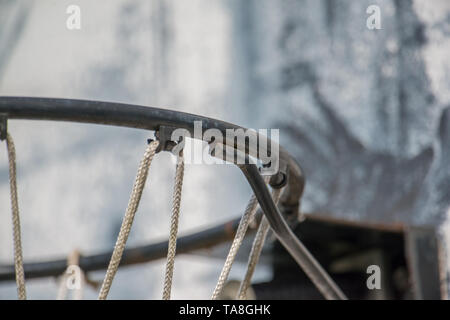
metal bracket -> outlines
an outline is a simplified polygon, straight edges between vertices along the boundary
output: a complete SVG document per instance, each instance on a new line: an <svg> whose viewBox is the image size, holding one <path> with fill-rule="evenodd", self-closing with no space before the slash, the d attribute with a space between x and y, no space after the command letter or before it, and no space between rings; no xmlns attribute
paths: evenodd
<svg viewBox="0 0 450 320"><path fill-rule="evenodd" d="M278 189L283 187L287 184L288 176L288 167L286 162L281 160L280 160L278 172L275 174L271 176L269 183L270 184L272 188L276 188ZM270 167L270 164L266 165Z"/></svg>
<svg viewBox="0 0 450 320"><path fill-rule="evenodd" d="M413 290L416 299L426 299L437 300L444 298L447 290L442 290L442 284L446 284L443 276L441 279L440 261L442 260L439 255L440 251L438 238L436 232L433 228L419 227L411 227L407 229L406 233L407 257L409 266L411 270Z"/></svg>
<svg viewBox="0 0 450 320"><path fill-rule="evenodd" d="M182 138L181 136L179 141L173 141L172 138L172 134L177 128L170 126L160 126L158 130L156 131L155 132L155 139L151 139L151 138L147 140L148 142L149 143L157 139L160 143L157 149L156 148L156 153L158 153L162 151L172 151L175 146L182 141L183 137Z"/></svg>
<svg viewBox="0 0 450 320"><path fill-rule="evenodd" d="M7 138L7 123L8 117L4 114L0 114L0 140L3 141Z"/></svg>

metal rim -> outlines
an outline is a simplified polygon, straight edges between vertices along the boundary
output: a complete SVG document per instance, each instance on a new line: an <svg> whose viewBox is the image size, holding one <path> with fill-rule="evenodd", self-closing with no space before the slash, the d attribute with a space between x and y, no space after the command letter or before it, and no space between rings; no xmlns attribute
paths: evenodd
<svg viewBox="0 0 450 320"><path fill-rule="evenodd" d="M219 129L224 135L227 129L246 129L246 128L219 120L177 111L119 103L69 99L18 97L0 97L0 114L9 119L47 120L76 122L120 126L157 131L163 126L169 126L186 129L192 134L194 130L194 121L201 121L205 129ZM337 299L345 298L342 292L289 228L283 215L273 201L266 185L255 164L245 164L239 166L256 196L264 214L267 218L275 235L315 284L325 297ZM279 147L280 155L280 160L284 165L270 182L273 187L281 187L276 184L281 181L288 182L280 202L287 208L298 210L300 200L303 190L305 181L301 167L283 148ZM235 149L248 154L250 150L234 145L229 145Z"/></svg>

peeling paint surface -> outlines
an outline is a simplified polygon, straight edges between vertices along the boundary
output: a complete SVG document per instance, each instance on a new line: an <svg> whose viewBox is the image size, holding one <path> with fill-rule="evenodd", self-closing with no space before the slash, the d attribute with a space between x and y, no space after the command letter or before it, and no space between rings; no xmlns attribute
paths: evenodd
<svg viewBox="0 0 450 320"><path fill-rule="evenodd" d="M265 0L231 1L219 0L163 1L109 0L106 7L102 1L76 1L82 10L82 30L69 32L65 27L67 0L0 1L0 95L44 96L115 101L168 108L217 118L252 128L280 128L281 142L303 167L308 178L301 210L314 214L358 222L437 226L449 249L450 159L450 4L447 0L379 0L349 1ZM83 252L92 253L113 247L139 161L145 148L147 133L139 130L62 123L13 121L9 127L17 146L19 192L25 260L64 255L77 248ZM227 166L193 166L187 166L180 224L181 232L223 221L242 212L251 191L238 169ZM162 154L155 160L129 241L130 245L167 237L174 164L170 156ZM194 255L179 258L175 267L174 298L209 298L223 263ZM122 269L111 290L111 298L161 298L163 262ZM0 251L0 261L12 261L8 174L6 152L0 152L0 222ZM44 279L28 284L30 298L55 299L57 285L54 279ZM366 8L374 3L381 8L382 30L366 29ZM15 284L0 285L0 298L15 299ZM262 265L256 279L268 279L271 268ZM243 265L237 264L231 273L235 279L242 275ZM86 298L96 298L96 293L89 289ZM102 279L103 272L91 275L96 280Z"/></svg>

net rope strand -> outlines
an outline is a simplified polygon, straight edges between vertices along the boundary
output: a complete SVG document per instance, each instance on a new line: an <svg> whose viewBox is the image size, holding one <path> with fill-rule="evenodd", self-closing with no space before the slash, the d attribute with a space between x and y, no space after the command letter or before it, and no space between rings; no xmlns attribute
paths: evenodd
<svg viewBox="0 0 450 320"><path fill-rule="evenodd" d="M240 248L249 224L257 208L258 202L255 195L252 195L248 203L245 211L239 223L237 231L227 256L211 299L216 301L223 289L225 283L231 270L232 265L234 261L239 248Z"/></svg>
<svg viewBox="0 0 450 320"><path fill-rule="evenodd" d="M17 187L16 178L17 174L16 169L16 153L14 143L12 138L7 132L6 138L9 166L9 171L10 193L12 213L13 234L14 252L15 275L19 300L26 300L25 278L23 264L23 256L22 251L20 222L18 202Z"/></svg>
<svg viewBox="0 0 450 320"><path fill-rule="evenodd" d="M158 139L150 142L145 152L140 164L129 201L122 223L120 230L113 252L104 280L101 287L98 299L101 300L105 300L109 292L114 277L119 266L132 225L141 197L144 186L148 175L148 171L159 144Z"/></svg>
<svg viewBox="0 0 450 320"><path fill-rule="evenodd" d="M270 226L267 218L263 215L253 242L249 258L245 275L240 285L237 296L237 299L246 299L246 294L251 282L252 277L261 254ZM281 189L272 189L272 197L275 204L277 205L279 201L281 193Z"/></svg>
<svg viewBox="0 0 450 320"><path fill-rule="evenodd" d="M177 157L175 180L173 195L172 211L171 220L170 234L168 244L168 249L165 276L163 294L162 300L169 300L171 295L171 291L173 279L174 265L175 260L177 239L179 219L180 208L182 188L183 183L184 171L184 159L182 154Z"/></svg>
<svg viewBox="0 0 450 320"><path fill-rule="evenodd" d="M245 211L240 221L234 238L223 267L211 299L216 301L222 291L230 272L238 251L242 243L249 225L253 219L257 209L258 205L258 201L255 195L252 194ZM268 183L268 178L264 180Z"/></svg>

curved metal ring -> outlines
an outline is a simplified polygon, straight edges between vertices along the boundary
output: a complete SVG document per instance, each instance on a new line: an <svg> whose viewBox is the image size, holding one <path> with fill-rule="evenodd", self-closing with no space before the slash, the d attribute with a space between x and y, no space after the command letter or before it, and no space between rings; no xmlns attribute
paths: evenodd
<svg viewBox="0 0 450 320"><path fill-rule="evenodd" d="M49 120L102 124L158 131L160 126L169 126L186 129L194 135L194 121L202 121L203 129L219 129L225 137L227 129L247 129L233 124L210 118L177 111L118 103L68 99L17 97L0 97L0 113L10 119ZM278 208L273 202L268 189L256 166L252 164L239 165L252 188L264 213L268 220L276 236L313 282L324 296L329 299L345 299L345 296L333 281L292 232ZM282 198L283 204L288 208L298 208L304 185L304 178L302 170L296 161L283 148L279 146L279 158L286 166L285 172L278 172L278 174L284 174L287 181L287 186ZM230 146L239 151L258 157L258 154L252 154L246 146L243 148L225 141ZM267 139L269 147L272 142Z"/></svg>

